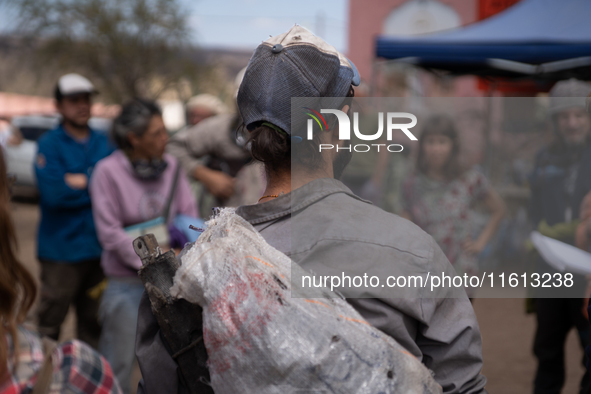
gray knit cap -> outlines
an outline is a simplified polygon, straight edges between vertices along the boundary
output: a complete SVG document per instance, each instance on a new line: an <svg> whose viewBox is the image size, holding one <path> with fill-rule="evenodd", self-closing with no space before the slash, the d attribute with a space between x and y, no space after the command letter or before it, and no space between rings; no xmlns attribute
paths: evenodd
<svg viewBox="0 0 591 394"><path fill-rule="evenodd" d="M579 107L586 108L586 97L591 93L591 84L574 78L567 80L557 82L549 92L550 100L549 110L552 115L563 110L574 107Z"/></svg>

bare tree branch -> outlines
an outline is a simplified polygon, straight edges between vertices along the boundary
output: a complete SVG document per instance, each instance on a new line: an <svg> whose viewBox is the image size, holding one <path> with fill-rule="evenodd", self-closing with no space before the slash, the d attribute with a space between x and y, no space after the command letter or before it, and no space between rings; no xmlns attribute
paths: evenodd
<svg viewBox="0 0 591 394"><path fill-rule="evenodd" d="M85 73L96 82L108 99L119 102L132 97L141 96L155 98L182 78L192 80L198 78L198 69L189 57L194 49L189 46L190 29L187 23L187 13L176 0L22 0L18 2L11 0L0 0L0 2L11 2L11 6L18 7L20 23L15 33L34 41L35 52L41 71L46 64L53 63L61 68Z"/></svg>

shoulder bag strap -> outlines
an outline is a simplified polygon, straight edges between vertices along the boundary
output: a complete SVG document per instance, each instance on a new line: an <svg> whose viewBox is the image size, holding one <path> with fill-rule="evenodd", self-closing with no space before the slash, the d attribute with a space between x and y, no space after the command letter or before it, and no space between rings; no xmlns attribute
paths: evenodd
<svg viewBox="0 0 591 394"><path fill-rule="evenodd" d="M174 197L175 192L178 181L180 170L180 162L177 162L177 166L172 184L164 211L163 212L162 216L167 223L168 219L168 218L170 211L171 204Z"/></svg>

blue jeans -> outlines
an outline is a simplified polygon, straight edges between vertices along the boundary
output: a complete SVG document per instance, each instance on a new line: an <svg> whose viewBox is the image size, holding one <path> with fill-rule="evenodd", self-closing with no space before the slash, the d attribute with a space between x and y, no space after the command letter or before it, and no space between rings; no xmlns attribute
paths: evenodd
<svg viewBox="0 0 591 394"><path fill-rule="evenodd" d="M139 306L144 287L139 278L112 278L108 278L108 284L102 296L99 308L99 319L102 324L102 330L99 342L99 350L110 364L124 394L130 394L131 377L135 356L134 350Z"/></svg>

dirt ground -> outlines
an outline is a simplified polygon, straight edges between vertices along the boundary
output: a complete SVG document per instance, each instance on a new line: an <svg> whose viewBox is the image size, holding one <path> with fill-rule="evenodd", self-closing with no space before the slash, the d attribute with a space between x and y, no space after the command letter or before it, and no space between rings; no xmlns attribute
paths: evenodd
<svg viewBox="0 0 591 394"><path fill-rule="evenodd" d="M535 328L535 316L525 314L524 299L477 299L473 305L481 328L483 344L484 364L483 374L488 378L488 393L499 394L516 394L531 393L532 383L536 367L536 361L532 353L532 347ZM38 279L39 275L39 265L36 259L36 244L35 240L39 215L38 207L34 203L14 202L12 210L20 246L19 253L21 260ZM584 372L582 364L582 352L573 329L568 338L566 348L567 381L562 393L578 393L577 387ZM61 340L75 337L74 327L75 321L71 312L63 326ZM136 387L135 383L139 380L139 369L136 369L132 385Z"/></svg>

